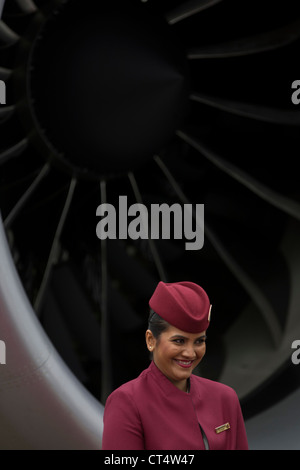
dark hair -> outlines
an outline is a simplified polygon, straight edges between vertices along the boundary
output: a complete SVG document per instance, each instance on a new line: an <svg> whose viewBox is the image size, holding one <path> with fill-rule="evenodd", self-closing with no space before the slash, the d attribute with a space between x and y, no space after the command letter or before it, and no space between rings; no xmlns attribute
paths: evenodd
<svg viewBox="0 0 300 470"><path fill-rule="evenodd" d="M165 331L166 331L169 326L169 323L159 316L154 310L150 309L150 312L148 320L148 328L152 333L155 338L155 339L159 339L160 335Z"/></svg>

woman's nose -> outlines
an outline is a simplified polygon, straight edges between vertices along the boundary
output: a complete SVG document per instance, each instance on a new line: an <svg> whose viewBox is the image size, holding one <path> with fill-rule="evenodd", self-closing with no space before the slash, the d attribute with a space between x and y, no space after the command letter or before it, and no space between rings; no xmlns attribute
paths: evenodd
<svg viewBox="0 0 300 470"><path fill-rule="evenodd" d="M189 359L194 359L196 358L196 354L195 350L193 346L185 346L185 347L182 353L183 356Z"/></svg>

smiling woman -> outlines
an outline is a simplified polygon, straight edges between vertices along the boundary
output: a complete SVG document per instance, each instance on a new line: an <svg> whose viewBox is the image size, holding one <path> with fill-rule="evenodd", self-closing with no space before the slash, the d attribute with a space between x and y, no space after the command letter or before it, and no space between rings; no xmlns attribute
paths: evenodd
<svg viewBox="0 0 300 470"><path fill-rule="evenodd" d="M199 286L191 282L165 283L160 281L149 302L151 308L146 336L147 347L152 355L151 365L135 379L124 384L113 392L107 399L104 414L103 450L206 450L210 449L229 450L244 450L248 449L244 423L239 402L235 391L228 386L191 374L203 358L206 351L206 331L210 323L211 305L206 292Z"/></svg>
<svg viewBox="0 0 300 470"><path fill-rule="evenodd" d="M187 391L189 387L188 379L192 371L200 362L205 354L206 348L205 342L206 338L205 332L198 334L187 333L167 324L167 330L156 338L151 330L151 320L150 327L146 333L146 340L148 348L153 354L153 359L156 365L175 386L181 390ZM155 312L153 316L159 317Z"/></svg>

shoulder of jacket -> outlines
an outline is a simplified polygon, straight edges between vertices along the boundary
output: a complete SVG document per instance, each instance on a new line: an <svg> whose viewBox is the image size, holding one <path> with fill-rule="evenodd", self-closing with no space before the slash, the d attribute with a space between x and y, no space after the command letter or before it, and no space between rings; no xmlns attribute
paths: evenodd
<svg viewBox="0 0 300 470"><path fill-rule="evenodd" d="M220 382L214 381L213 380L193 375L194 379L196 385L204 388L209 393L216 393L221 394L227 397L237 398L237 394L233 388L227 385Z"/></svg>

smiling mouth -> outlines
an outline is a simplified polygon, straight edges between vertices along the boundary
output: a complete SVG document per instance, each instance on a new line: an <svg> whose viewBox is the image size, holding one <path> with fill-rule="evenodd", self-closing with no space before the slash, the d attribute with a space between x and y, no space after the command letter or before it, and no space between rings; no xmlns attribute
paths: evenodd
<svg viewBox="0 0 300 470"><path fill-rule="evenodd" d="M175 362L180 366L184 368L188 368L191 367L191 366L194 361L191 360L189 361L176 360L175 358Z"/></svg>

